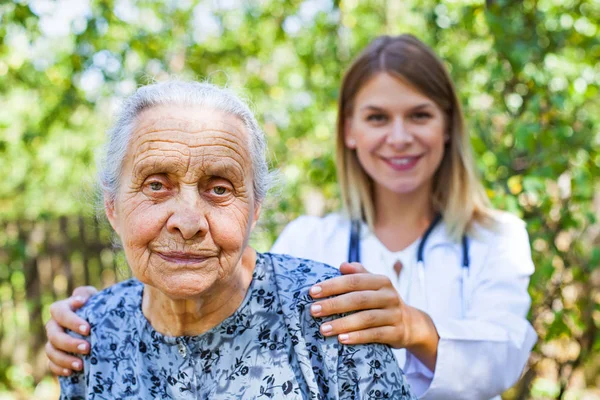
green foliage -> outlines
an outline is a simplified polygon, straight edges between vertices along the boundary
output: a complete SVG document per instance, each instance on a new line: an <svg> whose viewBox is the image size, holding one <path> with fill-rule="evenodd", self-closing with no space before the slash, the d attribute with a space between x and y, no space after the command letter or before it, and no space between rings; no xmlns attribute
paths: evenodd
<svg viewBox="0 0 600 400"><path fill-rule="evenodd" d="M528 224L536 267L530 290L533 301L531 317L541 339L532 356L530 370L507 398L563 398L567 393L599 386L600 264L599 238L600 100L598 93L600 78L600 3L595 0L505 0L483 1L301 0L198 1L104 0L48 2L23 0L0 4L0 176L0 221L31 220L91 212L95 151L104 142L104 131L119 100L141 84L173 74L186 78L205 79L240 90L250 98L268 137L272 164L281 171L282 185L264 209L262 224L253 242L261 250L266 250L286 222L305 212L320 213L340 207L335 179L334 136L337 92L343 71L354 55L376 35L410 32L428 42L446 62L459 90L481 174L494 205L524 217ZM27 256L25 243L0 235L0 242L8 245L0 250L0 284L25 285L20 268ZM6 368L0 363L0 380L7 382Z"/></svg>

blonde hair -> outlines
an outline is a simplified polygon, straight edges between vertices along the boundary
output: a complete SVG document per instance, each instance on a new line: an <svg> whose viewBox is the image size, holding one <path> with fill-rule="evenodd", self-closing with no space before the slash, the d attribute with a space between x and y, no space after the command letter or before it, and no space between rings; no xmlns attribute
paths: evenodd
<svg viewBox="0 0 600 400"><path fill-rule="evenodd" d="M338 178L340 185L343 203L350 218L365 221L373 231L376 214L373 198L373 182L361 166L355 150L347 148L344 140L346 119L352 115L355 96L366 82L379 73L386 73L409 84L435 102L444 112L448 131L450 136L443 158L433 178L432 206L435 211L442 214L447 230L453 239L458 240L466 233L470 231L474 222L490 227L494 221L494 212L478 176L474 163L469 138L464 129L463 113L450 76L443 64L431 49L412 35L405 34L396 37L382 36L375 39L354 61L346 73L341 86L338 112L336 153L338 165Z"/></svg>

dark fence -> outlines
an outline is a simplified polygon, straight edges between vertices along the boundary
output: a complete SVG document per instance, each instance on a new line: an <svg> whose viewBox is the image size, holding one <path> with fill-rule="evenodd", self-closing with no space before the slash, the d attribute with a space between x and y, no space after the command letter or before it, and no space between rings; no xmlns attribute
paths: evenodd
<svg viewBox="0 0 600 400"><path fill-rule="evenodd" d="M92 285L100 289L130 276L122 254L113 248L111 231L108 225L92 217L75 216L35 221L17 221L0 223L0 383L11 385L6 375L11 365L18 366L37 381L46 373L46 362L43 349L45 341L44 321L49 317L48 308L53 301L69 296L74 288L81 285Z"/></svg>

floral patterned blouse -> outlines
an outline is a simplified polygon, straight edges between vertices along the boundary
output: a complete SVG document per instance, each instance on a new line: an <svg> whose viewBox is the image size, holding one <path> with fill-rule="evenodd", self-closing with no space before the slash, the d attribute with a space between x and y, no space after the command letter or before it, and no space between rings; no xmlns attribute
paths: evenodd
<svg viewBox="0 0 600 400"><path fill-rule="evenodd" d="M315 283L339 275L337 269L312 261L267 253L258 255L252 281L243 302L236 312L212 329L198 336L168 337L155 331L144 316L141 308L143 284L133 279L114 285L91 298L78 314L91 323L91 353L84 357L84 371L61 379L61 400L96 399L269 399L415 399L390 349L378 344L349 346L340 344L336 337L326 338L319 333L319 325L328 318L313 318L308 310L312 300L307 291Z"/></svg>

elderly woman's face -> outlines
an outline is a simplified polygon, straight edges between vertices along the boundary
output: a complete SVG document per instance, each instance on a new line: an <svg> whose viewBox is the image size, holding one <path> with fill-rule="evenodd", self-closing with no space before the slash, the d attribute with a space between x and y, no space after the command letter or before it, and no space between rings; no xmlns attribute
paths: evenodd
<svg viewBox="0 0 600 400"><path fill-rule="evenodd" d="M114 204L107 203L107 214L112 225L122 241L128 262L134 274L140 281L153 286L173 298L191 298L218 287L236 273L250 232L258 218L259 207L254 204L251 160L249 152L249 136L242 122L234 116L210 109L161 106L146 110L140 115L132 136L125 160L118 194Z"/></svg>

